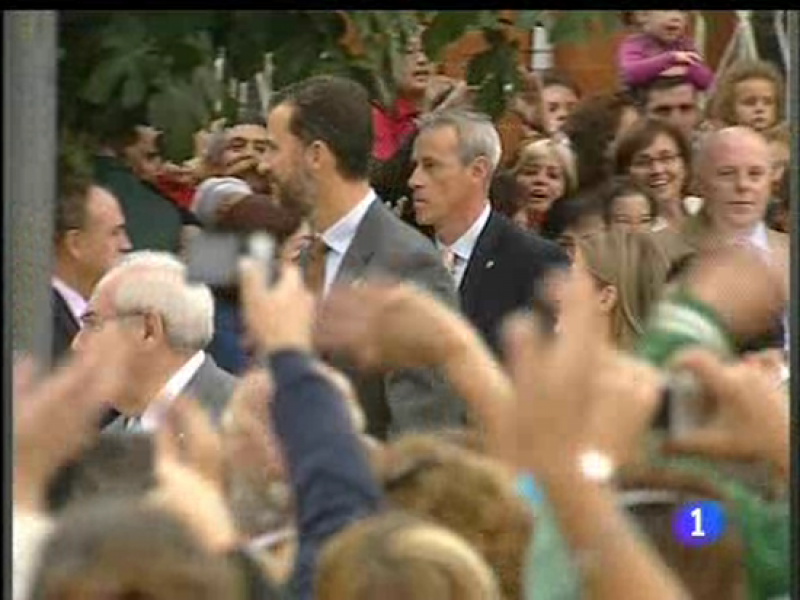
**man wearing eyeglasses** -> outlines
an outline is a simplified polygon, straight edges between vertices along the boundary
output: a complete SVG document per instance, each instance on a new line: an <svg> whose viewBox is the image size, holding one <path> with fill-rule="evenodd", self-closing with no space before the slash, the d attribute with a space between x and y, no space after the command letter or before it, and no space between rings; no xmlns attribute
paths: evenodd
<svg viewBox="0 0 800 600"><path fill-rule="evenodd" d="M53 330L51 361L55 365L67 352L80 327L80 320L86 308L88 299L97 283L121 255L132 248L126 230L126 221L115 196L89 179L73 174L61 173L59 178L60 188L56 206L55 229L55 259L52 280Z"/></svg>
<svg viewBox="0 0 800 600"><path fill-rule="evenodd" d="M173 403L182 395L193 397L207 412L212 423L219 425L222 414L232 394L236 379L218 366L204 350L213 335L213 301L210 291L205 285L188 283L184 264L167 253L143 251L129 254L104 276L94 290L82 319L83 325L73 344L73 350L80 352L90 337L106 327L118 328L131 357L129 383L126 394L117 400L114 409L121 415L106 427L112 431L150 432L156 430L167 417Z"/></svg>

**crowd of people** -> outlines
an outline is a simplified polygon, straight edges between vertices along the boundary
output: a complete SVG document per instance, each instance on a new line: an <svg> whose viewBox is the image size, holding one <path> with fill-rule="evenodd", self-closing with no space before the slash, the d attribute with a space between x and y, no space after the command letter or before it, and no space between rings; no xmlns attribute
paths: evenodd
<svg viewBox="0 0 800 600"><path fill-rule="evenodd" d="M417 40L410 42L394 106L375 105L362 85L338 76L317 75L277 91L265 116L215 123L196 136L197 157L181 165L165 163L158 150L159 132L144 124L107 134L81 161L65 153L60 162L54 238L52 370L24 358L14 366L13 592L15 600L149 600L279 598L314 600L781 599L790 593L788 330L789 250L788 141L782 74L768 62L740 61L716 75L687 37L692 11L628 11L630 33L619 47L620 89L588 96L562 72L522 73L524 85L499 122L475 110L470 86L439 75ZM684 546L672 522L681 508L701 499L719 503L727 524L717 541ZM205 275L224 268L224 240L236 239L237 254L225 280ZM275 251L256 253L260 233L269 233Z"/></svg>

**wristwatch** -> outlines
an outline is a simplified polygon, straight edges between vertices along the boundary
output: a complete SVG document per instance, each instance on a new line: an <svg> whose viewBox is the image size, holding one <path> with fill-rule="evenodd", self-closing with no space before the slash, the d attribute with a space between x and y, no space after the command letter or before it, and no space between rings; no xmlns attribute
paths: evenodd
<svg viewBox="0 0 800 600"><path fill-rule="evenodd" d="M585 478L591 481L601 484L605 484L611 481L616 471L616 464L608 454L599 451L595 449L589 449L580 454L578 458L580 471Z"/></svg>

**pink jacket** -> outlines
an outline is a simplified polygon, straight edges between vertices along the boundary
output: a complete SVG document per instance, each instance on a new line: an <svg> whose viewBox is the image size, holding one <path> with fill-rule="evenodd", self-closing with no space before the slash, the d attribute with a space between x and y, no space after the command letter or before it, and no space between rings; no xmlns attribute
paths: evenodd
<svg viewBox="0 0 800 600"><path fill-rule="evenodd" d="M623 82L627 85L633 87L639 87L647 84L658 77L663 71L677 65L670 51L684 51L697 52L696 48L693 43L687 36L672 45L667 46L652 36L640 33L627 36L621 43L618 53L618 60ZM704 90L709 88L714 78L714 72L702 61L696 64L689 65L686 77L698 90Z"/></svg>

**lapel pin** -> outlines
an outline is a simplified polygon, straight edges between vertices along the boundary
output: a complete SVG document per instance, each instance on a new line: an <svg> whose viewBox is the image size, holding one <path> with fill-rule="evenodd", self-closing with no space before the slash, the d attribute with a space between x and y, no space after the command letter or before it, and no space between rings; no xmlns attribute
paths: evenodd
<svg viewBox="0 0 800 600"><path fill-rule="evenodd" d="M494 266L495 262L492 260L490 260L486 263L485 267L486 269L490 269Z"/></svg>

